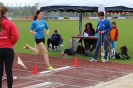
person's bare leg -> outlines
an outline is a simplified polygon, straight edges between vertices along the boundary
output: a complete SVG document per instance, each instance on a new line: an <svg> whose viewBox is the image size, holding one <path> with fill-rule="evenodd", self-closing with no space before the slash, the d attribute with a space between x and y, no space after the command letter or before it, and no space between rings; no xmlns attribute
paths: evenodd
<svg viewBox="0 0 133 88"><path fill-rule="evenodd" d="M50 66L48 54L48 52L44 44L42 43L44 42L42 42L38 44L38 46L40 49L44 54L44 59L46 63L47 66Z"/></svg>
<svg viewBox="0 0 133 88"><path fill-rule="evenodd" d="M41 51L39 47L37 48L39 49L34 48L30 46L27 48L35 53L35 54L40 55L41 53Z"/></svg>

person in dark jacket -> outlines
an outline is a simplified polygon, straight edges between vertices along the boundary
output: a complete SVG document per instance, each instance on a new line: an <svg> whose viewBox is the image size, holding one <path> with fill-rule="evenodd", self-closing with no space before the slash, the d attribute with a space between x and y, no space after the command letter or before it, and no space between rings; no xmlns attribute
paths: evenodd
<svg viewBox="0 0 133 88"><path fill-rule="evenodd" d="M57 30L54 30L54 33L50 36L52 37L48 39L47 42L48 50L50 48L50 44L52 44L52 52L54 52L54 46L60 46L63 42L63 40L60 34L59 35Z"/></svg>
<svg viewBox="0 0 133 88"><path fill-rule="evenodd" d="M84 42L86 53L90 54L93 50L95 47L93 44L94 40L90 40L84 39ZM95 31L92 25L92 23L88 23L85 25L85 29L83 35L86 33L87 34L89 35L87 36L94 36L95 35ZM92 44L92 48L91 46Z"/></svg>

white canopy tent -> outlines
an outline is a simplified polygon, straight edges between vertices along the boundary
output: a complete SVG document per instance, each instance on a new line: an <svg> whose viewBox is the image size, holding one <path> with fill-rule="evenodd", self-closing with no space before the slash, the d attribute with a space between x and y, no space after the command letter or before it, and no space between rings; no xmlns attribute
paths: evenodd
<svg viewBox="0 0 133 88"><path fill-rule="evenodd" d="M116 1L112 0L47 0L39 4L38 5L37 9L39 9L43 11L76 11L80 13L79 18L79 32L81 35L82 25L82 12L97 12L102 11L107 12L105 11L117 12L122 11L120 12L124 11L133 12L133 0L114 0Z"/></svg>
<svg viewBox="0 0 133 88"><path fill-rule="evenodd" d="M64 0L46 0L46 1L39 4L38 3L38 7L37 8L42 10L46 10L44 9L49 8L49 10L52 10L52 9L52 7L56 7L56 6L60 8L56 9L58 8L53 9L54 10L58 10L61 9L60 6L63 10L63 6L66 7L66 5L69 9L69 7L73 7L73 8L71 8L72 10L75 6L76 8L80 8L81 6L82 11L84 11L87 9L82 9L84 7L93 8L97 8L95 7L99 8L96 10L101 11L105 11L109 10L107 8L115 8L112 10L114 11L114 9L116 10L120 10L119 6L120 8L121 6L121 11L124 11L124 9L129 11L133 11L133 0L114 0L116 1L112 0L66 0L68 1Z"/></svg>

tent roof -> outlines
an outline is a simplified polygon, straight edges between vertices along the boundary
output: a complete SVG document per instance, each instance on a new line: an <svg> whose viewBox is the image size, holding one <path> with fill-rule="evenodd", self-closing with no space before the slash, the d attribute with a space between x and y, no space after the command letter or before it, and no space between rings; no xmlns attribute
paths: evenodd
<svg viewBox="0 0 133 88"><path fill-rule="evenodd" d="M110 0L66 0L68 1L64 0L46 0L45 2L41 3L38 5L38 9L48 11L58 11L56 10L65 11L98 11L98 8L103 8L103 11L105 8L105 11L133 11L133 2L130 0L114 0L116 1Z"/></svg>
<svg viewBox="0 0 133 88"><path fill-rule="evenodd" d="M98 7L94 4L96 3L91 2L93 1L87 2L89 0L67 0L69 1L63 0L48 0L44 2L39 4L38 6L38 10L39 9L47 11L54 11L58 10L63 11L97 11L98 9Z"/></svg>

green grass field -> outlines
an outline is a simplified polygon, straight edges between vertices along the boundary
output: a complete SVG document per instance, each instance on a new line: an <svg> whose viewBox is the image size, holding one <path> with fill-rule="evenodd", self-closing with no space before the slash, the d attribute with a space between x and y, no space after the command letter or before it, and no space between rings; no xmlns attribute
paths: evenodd
<svg viewBox="0 0 133 88"><path fill-rule="evenodd" d="M78 21L47 21L48 24L50 28L50 34L45 40L45 44L47 44L47 42L46 42L48 37L50 37L51 33L52 35L54 29L57 29L59 33L60 34L62 35L64 42L63 41L64 48L68 48L68 42L71 38L71 36L79 34L78 33ZM132 43L133 45L132 35L133 25L132 27L133 20L116 20L115 21L116 21L117 25L117 26L119 30L119 39L117 43L117 51L119 51L120 47L124 45L126 45L128 48L128 52L131 57L133 57L132 52L133 54L133 48ZM19 30L20 34L20 38L18 42L15 46L15 48L16 52L21 53L30 54L34 54L33 52L28 50L24 50L22 47L26 44L28 43L30 46L34 46L34 39L33 35L30 34L29 29L32 21L14 21L14 22L17 26ZM111 62L115 62L129 64L133 64L133 59L132 59L128 61L122 60L108 60ZM87 20L83 21L83 28L82 26L83 30L82 31L84 30L84 26L87 22L91 22L93 25L94 29L96 29L97 20ZM61 52L50 52L49 50L49 54L50 56L59 57L59 56ZM92 58L90 57L89 57L82 55L77 55L78 58L84 59L88 60ZM76 56L67 56L69 57L65 57L68 58L73 58ZM115 20L112 20L111 19L111 23L113 21Z"/></svg>

